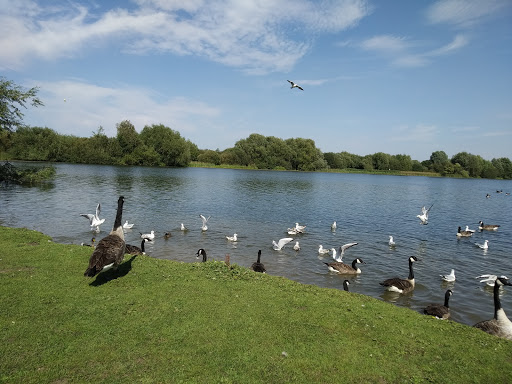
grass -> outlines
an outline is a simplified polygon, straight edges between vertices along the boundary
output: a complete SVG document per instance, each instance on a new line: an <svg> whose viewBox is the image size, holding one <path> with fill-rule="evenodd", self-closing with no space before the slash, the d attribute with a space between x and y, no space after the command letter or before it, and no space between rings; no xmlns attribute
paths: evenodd
<svg viewBox="0 0 512 384"><path fill-rule="evenodd" d="M134 383L317 383L338 382L417 383L430 382L463 383L488 381L507 382L512 372L512 343L458 323L439 320L362 295L297 283L287 279L253 272L237 265L226 266L223 261L209 261L205 263L186 263L155 259L145 256L127 256L117 271L110 270L90 279L83 277L92 248L53 243L49 237L35 231L0 227L0 383L66 383L77 382Z"/></svg>

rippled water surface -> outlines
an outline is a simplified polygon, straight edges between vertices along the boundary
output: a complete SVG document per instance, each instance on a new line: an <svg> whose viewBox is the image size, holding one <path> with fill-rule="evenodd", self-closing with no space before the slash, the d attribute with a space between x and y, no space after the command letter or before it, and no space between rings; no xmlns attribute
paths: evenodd
<svg viewBox="0 0 512 384"><path fill-rule="evenodd" d="M127 243L140 245L139 232L156 231L157 239L145 247L151 257L196 263L195 252L204 247L209 257L220 260L230 253L231 262L248 267L255 261L258 249L262 249L262 260L269 274L287 277L302 283L341 289L344 277L329 272L324 263L332 260L329 256L320 257L317 251L320 244L329 249L350 242L359 242L343 257L346 263L359 256L366 262L359 277L349 277L351 291L368 295L419 311L430 303L443 303L445 289L452 288L455 294L451 297L452 319L467 324L491 318L493 314L492 291L474 278L483 273L503 274L512 278L512 197L504 193L512 191L512 181L344 174L282 172L190 168L180 169L56 164L57 176L53 185L41 188L0 187L0 224L38 230L53 237L56 242L81 244L90 241L92 236L88 222L80 213L94 213L97 202L101 203L101 217L106 219L96 240L106 236L113 225L118 195L125 195L123 218L136 226L125 233ZM408 277L408 257L414 255L422 260L415 264L416 289L409 295L387 294L378 282L394 276ZM306 234L295 236L302 249L294 252L291 242L281 251L272 250L272 241L287 236L286 229L296 222L306 226ZM472 238L457 240L457 226L477 229L479 220L501 226L497 232L476 232ZM431 206L429 225L421 225L416 217L422 206ZM502 293L502 305L512 316L512 289ZM441 282L439 274L448 274L453 267L458 281L451 285ZM202 233L200 215L211 216L208 232ZM473 244L489 239L489 251L483 251ZM229 243L224 237L237 232L238 243ZM396 248L388 247L388 235L394 235ZM185 234L178 229L182 222L190 229ZM336 220L339 228L333 233L329 225ZM165 232L172 232L169 239L164 238Z"/></svg>

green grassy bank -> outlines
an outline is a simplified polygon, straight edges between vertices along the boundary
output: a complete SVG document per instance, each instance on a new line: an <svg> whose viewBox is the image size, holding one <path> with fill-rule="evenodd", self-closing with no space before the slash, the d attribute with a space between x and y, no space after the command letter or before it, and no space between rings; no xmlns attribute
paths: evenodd
<svg viewBox="0 0 512 384"><path fill-rule="evenodd" d="M455 322L437 320L403 308L355 293L300 284L283 278L260 274L235 265L227 266L221 260L202 263L185 263L154 259L147 256L128 256L117 271L108 271L91 280L83 276L92 250L88 247L52 243L50 238L35 231L0 227L0 382L11 383L283 383L368 383L402 383L427 382L444 383L509 382L512 371L512 343Z"/></svg>

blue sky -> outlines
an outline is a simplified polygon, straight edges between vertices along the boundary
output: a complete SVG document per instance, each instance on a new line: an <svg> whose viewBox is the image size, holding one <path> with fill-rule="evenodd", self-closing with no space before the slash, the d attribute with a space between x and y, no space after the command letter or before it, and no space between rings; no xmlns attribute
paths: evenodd
<svg viewBox="0 0 512 384"><path fill-rule="evenodd" d="M25 111L25 121L28 125L49 127L62 134L89 137L102 126L108 136L116 136L116 123L129 119L139 132L147 125L163 123L204 149L226 149L253 133L282 138L310 138L324 152L348 152L361 155L377 153L406 154L419 161L428 159L433 151L444 150L450 157L463 150L489 159L512 156L512 0L373 1L353 0L218 0L134 0L130 1L70 0L0 0L0 75L25 87L38 86L45 106ZM290 89L287 79L300 83L304 90Z"/></svg>

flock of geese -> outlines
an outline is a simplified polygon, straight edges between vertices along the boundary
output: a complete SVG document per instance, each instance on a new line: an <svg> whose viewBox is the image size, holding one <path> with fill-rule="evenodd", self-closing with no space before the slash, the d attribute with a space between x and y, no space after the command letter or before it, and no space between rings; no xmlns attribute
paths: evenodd
<svg viewBox="0 0 512 384"><path fill-rule="evenodd" d="M118 200L116 215L114 225L109 234L97 243L91 256L84 276L93 277L102 272L112 268L116 269L124 258L125 254L137 255L145 252L144 244L149 241L153 241L155 237L155 230L145 234L141 233L141 248L125 243L124 230L132 228L133 224L126 222L122 225L122 216L124 197L120 196ZM512 323L506 315L499 298L499 291L502 286L511 285L507 276L481 275L482 281L493 287L493 295L495 311L492 319L475 324L474 327L496 336L512 340ZM357 245L357 241L340 246L338 250L334 248L325 249L319 244L318 255L325 255L331 252L334 261L325 263L329 271L343 275L357 275L362 274L358 264L367 264L360 258L356 258L349 264L343 263L343 257L348 249ZM389 291L404 294L415 289L415 281L413 263L420 261L416 256L408 257L409 268L409 274L407 278L394 277L378 283ZM449 288L445 294L444 304L433 304L424 308L424 313L440 319L448 319L450 315L449 299L454 292ZM100 226L106 219L99 219L100 209L100 204L98 204L94 215L80 214L90 220L91 230L98 232ZM288 236L277 241L272 240L273 249L279 251L295 239ZM266 269L261 260L261 250L258 250L257 261L251 265L251 269L256 272L265 273ZM304 233L307 227L295 222L295 226L286 230L290 234ZM428 224L428 215L432 205L429 209L422 208L421 214L417 215L423 225ZM489 225L479 221L479 230L496 231L500 225ZM450 275L440 275L443 280L449 282L455 281L455 272L452 268ZM467 228L463 232L459 226L457 236L471 236L475 231ZM207 262L207 255L205 250L202 248L197 251L197 258L201 257L203 262ZM208 228L207 223L210 218L200 215L202 223L201 230L205 232ZM237 233L232 236L225 236L228 241L237 242ZM349 281L344 279L343 286L345 291L349 291ZM395 243L393 237L389 235L389 245L394 247ZM297 240L294 249L299 250L300 246ZM336 230L336 221L331 226L331 230ZM181 223L181 230L185 231L188 229ZM484 244L488 247L488 240Z"/></svg>

